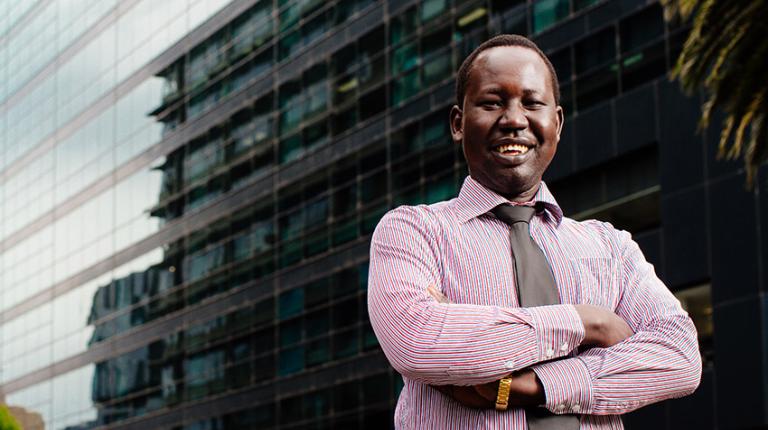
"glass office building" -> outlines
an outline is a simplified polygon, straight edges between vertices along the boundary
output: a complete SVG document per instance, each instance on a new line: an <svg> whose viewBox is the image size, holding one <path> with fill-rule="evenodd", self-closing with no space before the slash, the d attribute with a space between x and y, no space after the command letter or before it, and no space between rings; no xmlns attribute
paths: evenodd
<svg viewBox="0 0 768 430"><path fill-rule="evenodd" d="M684 97L665 76L685 40L686 27L664 22L658 2L645 0L219 0L39 0L24 2L0 0L0 396L28 429L389 429L401 380L382 355L365 313L369 238L382 214L396 205L437 202L455 196L467 172L460 149L451 142L446 119L454 98L454 74L465 55L490 35L504 32L529 35L538 42L557 68L567 121L559 150L546 179L567 215L578 219L599 218L632 232L647 256L696 320L706 366L702 386L694 396L649 407L626 417L627 428L710 429L767 425L765 381L768 377L764 289L768 236L764 171L754 192L744 191L740 165L713 161L717 127L697 135L698 99Z"/></svg>

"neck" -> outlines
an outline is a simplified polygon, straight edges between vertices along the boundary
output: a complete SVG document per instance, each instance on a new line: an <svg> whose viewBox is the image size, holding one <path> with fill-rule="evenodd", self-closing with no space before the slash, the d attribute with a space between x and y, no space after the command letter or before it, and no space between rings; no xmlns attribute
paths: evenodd
<svg viewBox="0 0 768 430"><path fill-rule="evenodd" d="M511 202L522 203L528 202L534 199L535 196L538 191L540 184L536 184L535 186L531 188L520 193L509 195L501 194Z"/></svg>
<svg viewBox="0 0 768 430"><path fill-rule="evenodd" d="M523 203L532 201L539 190L541 182L536 182L534 185L528 188L521 191L509 192L504 192L493 190L501 195L506 198L511 202L519 203Z"/></svg>

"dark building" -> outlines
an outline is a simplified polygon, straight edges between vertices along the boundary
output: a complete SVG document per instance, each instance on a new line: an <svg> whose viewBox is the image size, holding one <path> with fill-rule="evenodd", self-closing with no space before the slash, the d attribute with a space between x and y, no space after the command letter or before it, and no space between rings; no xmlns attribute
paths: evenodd
<svg viewBox="0 0 768 430"><path fill-rule="evenodd" d="M447 119L454 97L454 72L467 53L491 35L504 32L530 35L550 57L557 70L567 120L557 156L545 178L568 217L604 219L632 233L664 281L688 309L697 324L705 366L701 387L693 396L657 404L626 416L627 429L735 429L768 426L768 304L764 295L768 248L766 169L761 171L755 191L746 191L740 164L714 160L719 123L697 134L700 98L683 96L666 75L681 48L687 28L665 23L656 0L339 0L147 1L40 1L0 3L0 399L42 417L45 429L218 429L390 428L401 380L384 359L365 312L369 237L383 213L396 205L434 202L455 196L467 172L460 149L450 141Z"/></svg>

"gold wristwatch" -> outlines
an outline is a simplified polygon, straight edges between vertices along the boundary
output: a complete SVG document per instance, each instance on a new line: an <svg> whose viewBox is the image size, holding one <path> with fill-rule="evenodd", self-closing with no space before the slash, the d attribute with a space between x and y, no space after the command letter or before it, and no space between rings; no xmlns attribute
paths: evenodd
<svg viewBox="0 0 768 430"><path fill-rule="evenodd" d="M510 392L511 382L511 378L502 378L499 382L497 397L495 406L496 410L501 411L507 411Z"/></svg>

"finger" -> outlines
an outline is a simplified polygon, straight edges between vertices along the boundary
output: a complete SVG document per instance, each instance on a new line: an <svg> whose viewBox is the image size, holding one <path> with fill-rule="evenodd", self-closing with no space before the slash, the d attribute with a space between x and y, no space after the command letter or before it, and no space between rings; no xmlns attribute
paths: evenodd
<svg viewBox="0 0 768 430"><path fill-rule="evenodd" d="M428 286L427 290L432 297L437 301L440 303L450 303L450 300L445 296L438 290L433 286Z"/></svg>

